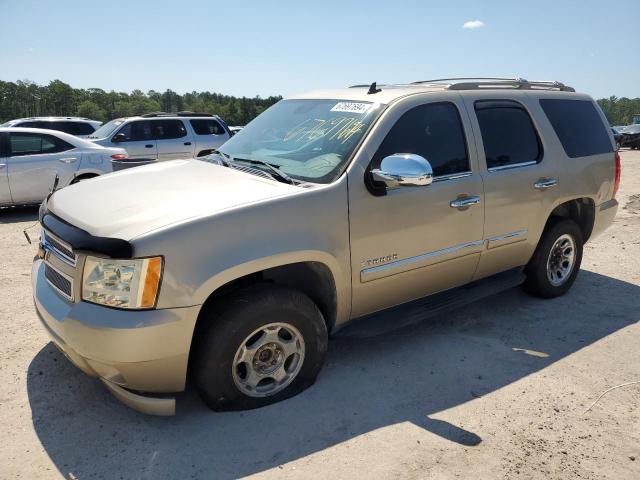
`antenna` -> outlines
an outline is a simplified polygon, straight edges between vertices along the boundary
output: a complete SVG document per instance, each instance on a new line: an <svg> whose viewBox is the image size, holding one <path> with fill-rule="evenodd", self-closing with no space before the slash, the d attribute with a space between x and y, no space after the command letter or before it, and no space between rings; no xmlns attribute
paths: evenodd
<svg viewBox="0 0 640 480"><path fill-rule="evenodd" d="M376 81L372 82L367 93L369 95L378 93L382 91L381 89L377 88Z"/></svg>

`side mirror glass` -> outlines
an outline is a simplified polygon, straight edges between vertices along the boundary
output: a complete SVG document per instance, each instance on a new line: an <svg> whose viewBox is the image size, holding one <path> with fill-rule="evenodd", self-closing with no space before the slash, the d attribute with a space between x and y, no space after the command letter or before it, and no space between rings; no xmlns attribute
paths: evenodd
<svg viewBox="0 0 640 480"><path fill-rule="evenodd" d="M429 162L420 155L403 153L398 153L383 158L380 165L380 168L371 170L371 174L374 181L380 182L384 183L387 189L391 189L406 186L426 186L431 184L433 180L433 171Z"/></svg>
<svg viewBox="0 0 640 480"><path fill-rule="evenodd" d="M112 142L114 143L118 143L123 141L126 140L126 135L123 133L118 133L112 138Z"/></svg>

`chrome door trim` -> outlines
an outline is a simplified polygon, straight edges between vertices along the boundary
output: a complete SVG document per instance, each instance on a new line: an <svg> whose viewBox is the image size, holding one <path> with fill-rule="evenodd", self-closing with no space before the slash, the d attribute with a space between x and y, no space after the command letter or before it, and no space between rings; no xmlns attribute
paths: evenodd
<svg viewBox="0 0 640 480"><path fill-rule="evenodd" d="M497 236L487 238L487 249L490 249L526 240L528 231L527 229L512 232Z"/></svg>
<svg viewBox="0 0 640 480"><path fill-rule="evenodd" d="M475 253L480 253L484 244L484 240L475 240L477 241L467 242L442 249L394 261L381 265L366 268L361 271L361 283L365 283L374 280L396 274L420 268L447 260L446 258L439 258L441 257L469 249L470 250L464 252L464 256ZM429 262L434 259L437 261ZM457 256L452 258L458 258Z"/></svg>
<svg viewBox="0 0 640 480"><path fill-rule="evenodd" d="M534 160L533 161L523 162L515 164L493 167L486 169L490 172L494 172L506 170L534 165L539 163L538 161Z"/></svg>
<svg viewBox="0 0 640 480"><path fill-rule="evenodd" d="M438 182L452 180L463 178L473 175L471 171L466 171L468 172L464 172L447 175L438 176L433 178L433 182Z"/></svg>

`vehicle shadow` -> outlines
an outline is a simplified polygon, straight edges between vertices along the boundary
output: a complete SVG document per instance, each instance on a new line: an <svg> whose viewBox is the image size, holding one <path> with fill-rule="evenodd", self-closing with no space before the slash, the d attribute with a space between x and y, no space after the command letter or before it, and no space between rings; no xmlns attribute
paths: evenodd
<svg viewBox="0 0 640 480"><path fill-rule="evenodd" d="M38 220L38 206L12 206L10 207L0 207L0 224L6 224L24 222L32 221L34 222Z"/></svg>
<svg viewBox="0 0 640 480"><path fill-rule="evenodd" d="M191 389L178 397L178 415L170 418L151 417L132 411L114 399L98 381L85 376L68 362L50 343L30 362L27 385L34 427L44 448L65 478L236 478L270 469L328 448L365 433L403 422L411 422L449 441L472 447L482 442L483 431L471 431L432 417L444 410L475 400L537 371L639 320L637 305L639 286L587 271L582 271L573 289L564 297L552 300L537 300L515 289L436 318L373 337L337 337L331 340L327 363L316 385L297 397L269 407L245 412L215 413L208 410ZM485 415L480 405L477 415Z"/></svg>

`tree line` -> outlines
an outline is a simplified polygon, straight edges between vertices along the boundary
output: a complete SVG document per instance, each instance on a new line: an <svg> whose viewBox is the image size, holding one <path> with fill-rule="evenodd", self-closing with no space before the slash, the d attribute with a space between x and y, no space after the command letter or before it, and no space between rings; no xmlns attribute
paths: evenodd
<svg viewBox="0 0 640 480"><path fill-rule="evenodd" d="M606 99L600 99L597 101L612 126L621 126L631 124L633 115L640 115L640 98L634 98L632 99L624 97L620 98L612 96Z"/></svg>
<svg viewBox="0 0 640 480"><path fill-rule="evenodd" d="M28 81L7 82L0 80L0 123L17 118L37 116L78 116L103 121L107 121L116 118L161 111L166 112L188 111L213 113L221 117L230 125L244 125L270 106L280 100L281 96L259 97L237 97L208 92L192 92L181 95L169 89L163 92L134 90L130 93L103 90L98 88L77 89L57 79L44 86Z"/></svg>
<svg viewBox="0 0 640 480"><path fill-rule="evenodd" d="M163 92L134 90L130 93L103 90L98 88L77 89L59 80L54 80L44 87L29 81L8 82L0 81L0 124L11 119L34 116L79 116L102 121L107 121L111 119L160 111L167 112L189 111L213 113L219 115L230 125L244 125L267 108L280 100L280 96L241 98L217 93L205 92L192 92L181 95L169 89ZM626 125L631 123L633 114L640 114L640 98L613 97L597 100L611 125Z"/></svg>

